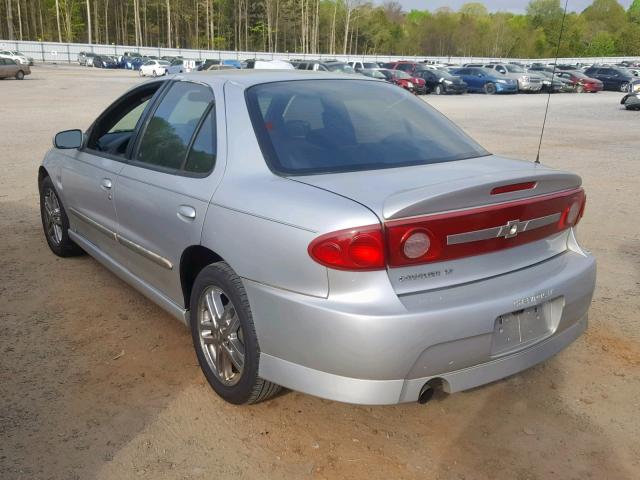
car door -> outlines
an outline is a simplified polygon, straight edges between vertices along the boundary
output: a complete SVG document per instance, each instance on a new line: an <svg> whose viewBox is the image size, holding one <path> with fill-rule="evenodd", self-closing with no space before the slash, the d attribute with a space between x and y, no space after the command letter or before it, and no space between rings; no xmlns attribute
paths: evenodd
<svg viewBox="0 0 640 480"><path fill-rule="evenodd" d="M127 269L176 305L185 306L180 283L180 258L187 247L200 244L202 228L209 202L224 171L225 133L223 104L214 100L222 97L222 91L215 91L206 84L180 80L171 82L163 97L159 98L146 120L128 163L122 170L118 178L118 195L115 203L118 213L118 236L122 253L127 259Z"/></svg>
<svg viewBox="0 0 640 480"><path fill-rule="evenodd" d="M612 87L611 78L609 71L609 69L603 68L597 70L596 74L596 78L600 80L603 84L604 89L609 89Z"/></svg>
<svg viewBox="0 0 640 480"><path fill-rule="evenodd" d="M118 99L94 122L85 135L83 146L79 149L65 150L66 160L62 162L59 181L63 198L68 215L71 229L98 250L112 259L116 259L117 253L115 233L117 229L117 217L114 200L117 193L117 176L125 163L130 140L135 136L135 131L151 98L161 86L158 81L132 90Z"/></svg>

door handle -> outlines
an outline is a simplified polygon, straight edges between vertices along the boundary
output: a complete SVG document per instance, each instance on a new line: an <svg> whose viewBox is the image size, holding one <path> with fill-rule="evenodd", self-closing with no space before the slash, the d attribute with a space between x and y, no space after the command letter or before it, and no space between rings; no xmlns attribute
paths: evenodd
<svg viewBox="0 0 640 480"><path fill-rule="evenodd" d="M184 220L191 221L195 219L196 217L196 212L195 208L192 207L187 205L180 205L177 212L178 217Z"/></svg>
<svg viewBox="0 0 640 480"><path fill-rule="evenodd" d="M101 188L105 190L110 190L112 187L112 181L108 178L103 178L101 182Z"/></svg>

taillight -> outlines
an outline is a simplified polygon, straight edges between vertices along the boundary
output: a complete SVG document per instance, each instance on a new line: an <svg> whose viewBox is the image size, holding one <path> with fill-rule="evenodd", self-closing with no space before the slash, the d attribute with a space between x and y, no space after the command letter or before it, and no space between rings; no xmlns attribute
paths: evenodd
<svg viewBox="0 0 640 480"><path fill-rule="evenodd" d="M323 235L311 242L308 248L309 255L317 262L328 267L343 270L375 270L463 258L492 252L521 245L545 238L577 225L584 212L586 197L583 190L578 189L481 207L386 222L384 226L374 225L337 231Z"/></svg>
<svg viewBox="0 0 640 480"><path fill-rule="evenodd" d="M382 230L380 224L337 231L323 235L311 242L308 248L309 255L317 262L328 267L343 270L376 270L385 268L385 257Z"/></svg>
<svg viewBox="0 0 640 480"><path fill-rule="evenodd" d="M561 227L568 228L575 226L579 221L584 213L584 209L586 204L586 195L582 195L580 198L576 198L572 203L566 206L562 214L560 222Z"/></svg>

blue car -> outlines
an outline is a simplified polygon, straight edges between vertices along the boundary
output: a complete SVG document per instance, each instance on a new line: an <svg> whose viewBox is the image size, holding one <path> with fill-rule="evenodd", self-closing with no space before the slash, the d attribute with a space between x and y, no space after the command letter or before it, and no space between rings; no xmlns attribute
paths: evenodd
<svg viewBox="0 0 640 480"><path fill-rule="evenodd" d="M478 67L466 67L453 70L452 74L461 78L467 85L467 92L476 92L488 94L503 93L518 93L518 85L516 80L511 79L496 75L495 71Z"/></svg>

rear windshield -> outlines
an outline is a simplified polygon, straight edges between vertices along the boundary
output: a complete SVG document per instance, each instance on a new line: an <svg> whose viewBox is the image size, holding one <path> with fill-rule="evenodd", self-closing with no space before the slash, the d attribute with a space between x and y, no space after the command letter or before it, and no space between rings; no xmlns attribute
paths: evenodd
<svg viewBox="0 0 640 480"><path fill-rule="evenodd" d="M253 126L262 151L269 166L275 172L287 175L295 175L367 170L444 162L489 155L484 149L433 108L397 86L378 81L356 80L316 79L278 82L257 85L247 89L246 96Z"/></svg>

